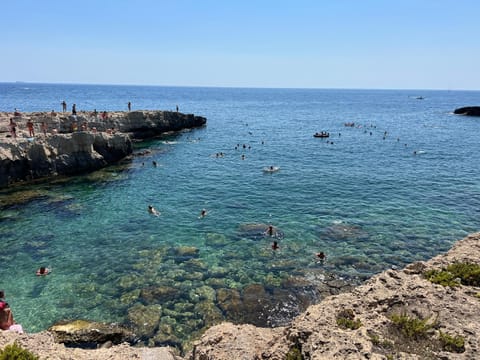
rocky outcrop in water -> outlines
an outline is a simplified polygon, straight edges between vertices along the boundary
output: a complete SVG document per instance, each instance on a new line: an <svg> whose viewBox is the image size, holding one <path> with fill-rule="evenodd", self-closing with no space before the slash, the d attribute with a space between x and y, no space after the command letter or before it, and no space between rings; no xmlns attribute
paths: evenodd
<svg viewBox="0 0 480 360"><path fill-rule="evenodd" d="M480 106L470 106L468 107L464 107L458 108L454 110L454 114L464 115L471 116L480 116Z"/></svg>
<svg viewBox="0 0 480 360"><path fill-rule="evenodd" d="M76 115L51 113L42 112L23 114L19 116L9 113L0 113L0 187L4 187L10 184L44 177L60 175L72 175L96 170L125 158L132 153L132 139L142 139L158 135L166 132L202 126L206 123L206 119L202 117L175 112L159 111L136 111L132 112L116 112L107 114L80 112ZM8 125L11 118L17 125L17 138L13 139ZM36 135L31 137L27 130L27 121L32 121Z"/></svg>

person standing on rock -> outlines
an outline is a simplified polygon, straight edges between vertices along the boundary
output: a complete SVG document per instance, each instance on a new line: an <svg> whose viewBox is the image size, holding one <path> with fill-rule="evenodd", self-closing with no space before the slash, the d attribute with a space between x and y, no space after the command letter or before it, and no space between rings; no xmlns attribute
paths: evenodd
<svg viewBox="0 0 480 360"><path fill-rule="evenodd" d="M128 111L131 111L131 102L128 102L127 107L128 105Z"/></svg>
<svg viewBox="0 0 480 360"><path fill-rule="evenodd" d="M47 124L43 121L41 124L41 130L45 137L46 137L47 133Z"/></svg>
<svg viewBox="0 0 480 360"><path fill-rule="evenodd" d="M72 115L76 115L77 114L76 109L76 104L73 104L72 107Z"/></svg>
<svg viewBox="0 0 480 360"><path fill-rule="evenodd" d="M29 130L29 135L30 137L34 137L35 135L34 130L34 126L33 122L29 119L26 124L27 126L28 132Z"/></svg>
<svg viewBox="0 0 480 360"><path fill-rule="evenodd" d="M66 112L67 108L67 105L65 101L62 101L61 106L62 104L62 111L65 112Z"/></svg>
<svg viewBox="0 0 480 360"><path fill-rule="evenodd" d="M16 124L13 119L14 118L10 118L10 124L9 124L11 136L15 139L16 139Z"/></svg>

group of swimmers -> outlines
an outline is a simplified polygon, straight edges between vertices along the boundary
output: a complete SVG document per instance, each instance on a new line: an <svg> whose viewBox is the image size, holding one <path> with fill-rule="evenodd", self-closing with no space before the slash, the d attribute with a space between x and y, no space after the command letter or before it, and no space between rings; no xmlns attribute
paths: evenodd
<svg viewBox="0 0 480 360"><path fill-rule="evenodd" d="M147 209L150 214L157 217L161 215L160 211L159 211L152 205L148 205L148 209ZM200 219L205 217L206 215L207 217L207 211L206 209L202 209L198 218Z"/></svg>
<svg viewBox="0 0 480 360"><path fill-rule="evenodd" d="M269 225L263 234L263 235L271 237L277 237L277 232L274 228L273 225ZM326 260L326 256L324 252L319 252L315 254L316 258L322 263ZM273 240L271 247L273 251L279 250L280 248L278 241L279 240Z"/></svg>

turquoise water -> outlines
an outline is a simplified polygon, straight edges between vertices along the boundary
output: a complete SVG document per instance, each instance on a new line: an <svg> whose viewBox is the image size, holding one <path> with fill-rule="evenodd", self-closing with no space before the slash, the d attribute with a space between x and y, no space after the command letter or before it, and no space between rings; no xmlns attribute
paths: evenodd
<svg viewBox="0 0 480 360"><path fill-rule="evenodd" d="M478 104L479 92L439 91L244 89L18 84L0 84L0 111L11 111L16 107L23 111L60 110L60 101L76 102L78 110L125 110L128 100L134 109L174 109L207 117L206 127L137 144L136 154L148 149L147 154L89 175L1 191L0 235L1 285L18 321L29 332L41 331L62 318L85 318L93 320L127 322L129 309L138 304L162 304L162 322L171 325L176 337L184 340L199 333L209 322L197 306L205 301L219 308L223 317L232 318L218 303L218 289L243 289L250 284L262 284L269 293L287 289L285 280L293 276L321 282L322 276L330 273L356 283L387 268L429 258L448 249L454 241L480 229L480 154L478 146L480 119L451 115L456 107ZM268 223L278 228L280 250L272 251L270 238L261 235ZM52 274L38 279L33 273L42 265L52 268ZM324 250L328 259L323 265L316 262L314 253ZM152 295L159 286L168 288L172 296ZM312 133L324 130L332 135L327 139L313 138ZM162 213L156 218L146 212L150 203ZM275 173L265 173L262 169L272 165L281 168ZM258 224L258 231L245 231L252 224ZM199 219L199 212L205 207L208 216ZM344 122L355 122L356 127L345 127ZM285 318L296 312L284 310ZM280 306L293 306L282 299Z"/></svg>

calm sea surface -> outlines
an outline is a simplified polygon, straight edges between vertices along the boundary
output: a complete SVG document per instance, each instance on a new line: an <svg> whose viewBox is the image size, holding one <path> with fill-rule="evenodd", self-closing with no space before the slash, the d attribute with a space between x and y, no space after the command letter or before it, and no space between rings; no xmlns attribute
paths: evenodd
<svg viewBox="0 0 480 360"><path fill-rule="evenodd" d="M240 290L255 283L274 293L291 276L320 280L319 274L332 273L355 283L385 269L428 258L448 249L454 241L480 229L480 118L453 116L455 107L480 104L480 92L444 91L251 89L27 84L0 84L0 111L60 111L62 99L79 110L126 110L130 100L133 109L173 110L177 104L181 111L207 117L207 127L137 144L136 153L149 150L146 155L134 157L131 161L67 181L58 181L0 191L0 288L5 290L17 320L29 332L41 331L60 319L82 318L127 323L129 310L138 304L151 305L161 297L162 324L168 324L178 339L187 339L209 323L197 306L204 301L228 318L217 297L219 289ZM278 228L279 250L271 250L272 239L261 234L269 223ZM42 265L53 269L51 276L36 278L35 270ZM325 264L316 263L314 254L322 250L328 255ZM162 213L158 218L147 214L147 204L152 204ZM330 131L329 139L313 138L314 132ZM272 174L262 170L269 165L281 168ZM205 207L207 216L199 220L199 212ZM344 122L355 122L355 127L345 127ZM22 202L22 198L34 196L32 201Z"/></svg>

